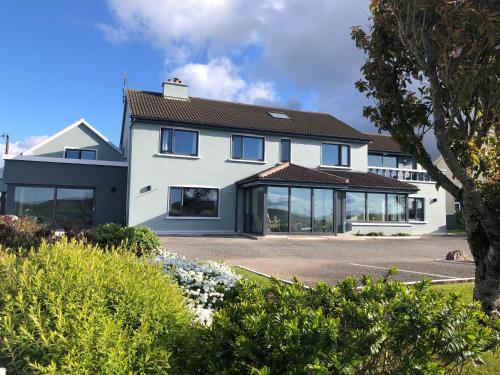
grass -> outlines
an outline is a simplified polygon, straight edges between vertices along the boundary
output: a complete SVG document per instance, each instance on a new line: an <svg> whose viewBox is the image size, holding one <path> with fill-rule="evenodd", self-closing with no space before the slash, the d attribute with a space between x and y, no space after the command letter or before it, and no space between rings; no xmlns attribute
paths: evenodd
<svg viewBox="0 0 500 375"><path fill-rule="evenodd" d="M447 229L447 233L452 234L465 234L465 230L463 229L449 229L448 231Z"/></svg>
<svg viewBox="0 0 500 375"><path fill-rule="evenodd" d="M486 364L478 367L469 366L464 370L464 374L473 375L485 375L500 374L500 348L495 351L496 352L484 354L482 357ZM458 283L434 285L431 287L446 293L450 293L454 292L459 294L461 301L468 303L472 302L473 291L474 283L468 282L470 283ZM233 267L233 271L238 274L263 286L269 285L270 280L268 278L247 270L237 267Z"/></svg>

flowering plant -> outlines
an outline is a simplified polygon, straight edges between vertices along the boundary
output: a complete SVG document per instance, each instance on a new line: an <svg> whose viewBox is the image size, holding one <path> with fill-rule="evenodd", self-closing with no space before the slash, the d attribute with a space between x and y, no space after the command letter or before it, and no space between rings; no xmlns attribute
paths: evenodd
<svg viewBox="0 0 500 375"><path fill-rule="evenodd" d="M242 277L232 272L230 267L222 263L212 262L200 263L167 251L163 251L156 259L157 263L161 264L164 271L170 273L181 287L188 298L191 306L194 310L199 320L203 323L210 324L213 311L222 303L225 294L235 287L237 282Z"/></svg>

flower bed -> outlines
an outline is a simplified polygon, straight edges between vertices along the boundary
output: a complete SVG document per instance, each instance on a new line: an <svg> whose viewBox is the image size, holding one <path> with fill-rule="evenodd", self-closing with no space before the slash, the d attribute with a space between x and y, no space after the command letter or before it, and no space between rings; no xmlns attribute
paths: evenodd
<svg viewBox="0 0 500 375"><path fill-rule="evenodd" d="M210 324L213 311L220 305L224 299L225 294L235 287L241 276L234 273L227 265L215 262L200 263L167 251L163 251L161 255L156 258L156 262L160 264L165 272L172 274L175 279L182 288L197 316L199 321L206 324Z"/></svg>

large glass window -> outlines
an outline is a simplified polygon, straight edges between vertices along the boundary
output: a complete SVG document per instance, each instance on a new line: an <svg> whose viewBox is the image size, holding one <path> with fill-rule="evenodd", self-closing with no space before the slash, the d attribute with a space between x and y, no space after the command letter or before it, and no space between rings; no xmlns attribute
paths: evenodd
<svg viewBox="0 0 500 375"><path fill-rule="evenodd" d="M385 221L385 194L373 193L367 193L367 217L368 221Z"/></svg>
<svg viewBox="0 0 500 375"><path fill-rule="evenodd" d="M406 221L406 196L398 194L387 194L387 221L400 221L398 222Z"/></svg>
<svg viewBox="0 0 500 375"><path fill-rule="evenodd" d="M267 194L267 210L268 230L271 232L289 232L289 219L288 221L289 213L289 202L288 187L268 187Z"/></svg>
<svg viewBox="0 0 500 375"><path fill-rule="evenodd" d="M18 187L15 188L15 205L14 214L17 216L31 216L43 223L50 224L53 222L54 208L54 188L32 187Z"/></svg>
<svg viewBox="0 0 500 375"><path fill-rule="evenodd" d="M291 188L290 205L290 232L311 232L311 189L303 188Z"/></svg>
<svg viewBox="0 0 500 375"><path fill-rule="evenodd" d="M161 131L161 153L167 153L183 155L194 156L198 156L198 132L192 131L168 128L163 128Z"/></svg>
<svg viewBox="0 0 500 375"><path fill-rule="evenodd" d="M329 189L313 189L313 210L314 214L313 221L313 232L333 232L333 190Z"/></svg>
<svg viewBox="0 0 500 375"><path fill-rule="evenodd" d="M72 159L94 160L96 160L96 150L84 149L71 149L67 148L69 149L65 149L65 158Z"/></svg>
<svg viewBox="0 0 500 375"><path fill-rule="evenodd" d="M280 161L283 162L290 162L291 160L291 141L288 139L281 139L280 144Z"/></svg>
<svg viewBox="0 0 500 375"><path fill-rule="evenodd" d="M365 221L365 193L351 192L346 192L346 220L355 221Z"/></svg>
<svg viewBox="0 0 500 375"><path fill-rule="evenodd" d="M321 165L328 166L350 166L350 148L348 145L332 144L324 143L321 147Z"/></svg>
<svg viewBox="0 0 500 375"><path fill-rule="evenodd" d="M414 157L408 156L409 157L403 156L399 156L398 159L398 168L407 169L416 169L417 165L416 164L416 159L415 161Z"/></svg>
<svg viewBox="0 0 500 375"><path fill-rule="evenodd" d="M17 186L15 189L15 214L18 216L31 216L46 224L55 224L59 226L66 224L73 224L85 227L91 226L93 217L93 207L94 189L77 189L46 187L27 187Z"/></svg>
<svg viewBox="0 0 500 375"><path fill-rule="evenodd" d="M232 148L231 159L238 159L256 161L264 161L264 138L260 137L247 136L239 135L232 135Z"/></svg>
<svg viewBox="0 0 500 375"><path fill-rule="evenodd" d="M61 188L57 189L56 210L56 222L59 224L65 224L69 223L87 227L92 225L93 209L93 190L89 189L66 189Z"/></svg>
<svg viewBox="0 0 500 375"><path fill-rule="evenodd" d="M169 216L185 217L218 217L218 209L219 193L218 189L205 188L170 187L170 205Z"/></svg>
<svg viewBox="0 0 500 375"><path fill-rule="evenodd" d="M398 166L398 158L397 156L389 155L375 154L369 153L368 156L368 166L371 167L397 168Z"/></svg>
<svg viewBox="0 0 500 375"><path fill-rule="evenodd" d="M425 221L424 212L424 198L408 198L409 212L409 220L421 221Z"/></svg>
<svg viewBox="0 0 500 375"><path fill-rule="evenodd" d="M264 187L258 187L251 190L250 197L250 228L252 233L263 233L263 214L264 192Z"/></svg>

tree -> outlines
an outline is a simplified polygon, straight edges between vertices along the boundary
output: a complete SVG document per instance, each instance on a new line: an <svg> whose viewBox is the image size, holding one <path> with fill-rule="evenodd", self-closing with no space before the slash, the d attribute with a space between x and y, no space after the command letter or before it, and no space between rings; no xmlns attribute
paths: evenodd
<svg viewBox="0 0 500 375"><path fill-rule="evenodd" d="M371 21L367 31L359 27L352 28L352 36L358 48L364 51L366 59L361 69L364 79L355 83L358 90L373 100L373 105L364 108L363 114L373 122L378 129L388 131L406 152L411 153L437 183L462 203L467 238L476 266L474 295L488 314L498 315L500 310L500 176L499 168L500 148L499 104L500 100L500 36L499 13L500 1L491 0L371 0ZM423 141L424 135L429 132L434 133L438 149L455 178L461 183L460 188L433 164Z"/></svg>

